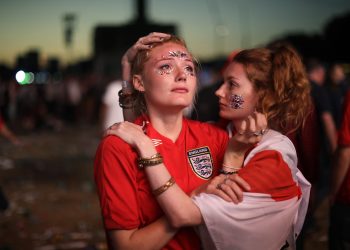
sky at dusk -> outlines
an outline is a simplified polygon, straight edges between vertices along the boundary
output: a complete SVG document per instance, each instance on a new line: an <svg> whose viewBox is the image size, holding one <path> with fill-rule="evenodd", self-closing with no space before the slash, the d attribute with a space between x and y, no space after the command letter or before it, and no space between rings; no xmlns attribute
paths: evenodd
<svg viewBox="0 0 350 250"><path fill-rule="evenodd" d="M148 0L147 14L150 21L165 24L174 24L178 26L179 35L183 37L194 55L201 59L208 59L220 54L226 55L231 51L238 48L257 46L270 40L291 32L302 32L310 34L321 33L324 26L334 15L341 15L350 11L350 1L346 0L209 0ZM0 0L0 63L5 63L12 66L17 56L23 54L32 49L39 49L42 61L50 57L57 57L63 61L72 56L75 60L89 58L92 52L94 28L98 25L123 25L135 17L134 0ZM63 33L64 29L63 16L68 13L74 13L77 17L72 49L69 53L65 46Z"/></svg>

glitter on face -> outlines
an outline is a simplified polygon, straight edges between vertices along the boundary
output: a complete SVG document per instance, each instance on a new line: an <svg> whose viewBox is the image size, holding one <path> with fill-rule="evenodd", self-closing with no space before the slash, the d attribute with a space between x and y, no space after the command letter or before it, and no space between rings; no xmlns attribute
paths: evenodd
<svg viewBox="0 0 350 250"><path fill-rule="evenodd" d="M187 59L189 58L187 54L187 53L180 51L169 51L169 56L173 57L177 57L183 59Z"/></svg>
<svg viewBox="0 0 350 250"><path fill-rule="evenodd" d="M164 65L160 68L156 70L157 73L161 75L168 75L172 73L174 71L174 67L172 65L168 64ZM168 56L169 57L176 57L183 60L191 60L188 55L188 54L182 51L169 51ZM184 73L188 76L195 76L194 68L190 66L185 66L183 70L184 70ZM166 59L168 57L163 56L162 58Z"/></svg>
<svg viewBox="0 0 350 250"><path fill-rule="evenodd" d="M174 68L168 65L165 65L163 66L159 69L157 69L157 73L161 75L167 74L168 75L172 73L174 69Z"/></svg>
<svg viewBox="0 0 350 250"><path fill-rule="evenodd" d="M242 96L240 95L232 94L230 97L230 101L229 106L234 109L242 109L243 107L244 100Z"/></svg>

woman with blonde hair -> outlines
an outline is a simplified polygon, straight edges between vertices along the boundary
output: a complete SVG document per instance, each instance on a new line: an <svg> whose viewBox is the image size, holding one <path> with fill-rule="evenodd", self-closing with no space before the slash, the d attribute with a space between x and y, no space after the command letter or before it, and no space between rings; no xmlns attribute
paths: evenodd
<svg viewBox="0 0 350 250"><path fill-rule="evenodd" d="M109 133L117 135L138 152L139 158L138 162L147 178L154 195L173 228L179 228L198 225L203 249L280 249L287 246L295 247L295 239L301 230L307 207L310 185L297 168L297 159L294 147L290 140L283 134L296 129L301 126L308 111L309 99L309 89L302 63L296 52L291 47L282 45L271 48L244 50L237 54L224 72L224 83L217 92L220 105L220 116L231 121L229 128L232 135L226 148L221 170L221 175L213 178L203 186L192 191L192 200L182 186L182 179L176 176L171 166L176 162L177 168L189 165L194 169L199 168L206 174L206 162L210 161L207 156L209 148L203 147L183 152L189 158L187 163L174 159L169 162L165 160L169 158L168 152L160 151L148 128L149 124L138 125L127 122L117 124ZM245 190L242 203L226 202L240 190L231 186L236 183L239 176L251 186ZM162 70L158 74L166 79L174 74L176 67L162 64ZM212 137L211 133L195 130L198 135ZM135 75L133 83L136 89L140 90ZM182 58L180 50L175 57ZM159 109L161 103L154 102ZM166 87L157 85L160 90ZM169 116L163 113L164 118Z"/></svg>
<svg viewBox="0 0 350 250"><path fill-rule="evenodd" d="M136 120L134 125L141 129L142 136L137 142L142 149L150 146L144 143L151 143L151 149L156 150L155 155L140 154L119 138L114 136L105 137L100 144L95 157L94 171L101 207L104 225L107 232L108 242L111 249L200 249L200 242L192 227L174 228L165 216L154 195L155 191L150 186L146 173L142 168L147 168L164 163L173 177L169 183L176 183L183 193L189 194L215 176L219 174L228 139L227 132L209 124L188 120L183 117L183 112L185 108L191 105L196 89L197 81L195 61L183 41L177 37L158 33L142 38L125 55L132 57L133 65L129 64L127 59L123 64L123 72L132 72L132 82L137 94L132 96L133 102L128 102L125 96L121 98L123 110L136 107L140 115ZM214 192L229 200L239 201L236 195L233 191L227 195L221 190L215 188ZM244 181L235 175L231 186L240 192L238 186L241 182L244 189ZM262 130L263 126L257 125L256 130ZM215 179L217 182L223 180L224 176ZM140 52L132 54L140 48L144 48Z"/></svg>

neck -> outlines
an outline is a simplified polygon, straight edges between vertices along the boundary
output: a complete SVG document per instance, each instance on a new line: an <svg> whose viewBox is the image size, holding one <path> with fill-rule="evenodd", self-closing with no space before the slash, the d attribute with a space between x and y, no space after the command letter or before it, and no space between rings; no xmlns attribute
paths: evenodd
<svg viewBox="0 0 350 250"><path fill-rule="evenodd" d="M239 131L240 128L243 121L244 120L233 120L232 122L231 120L233 130L238 131Z"/></svg>
<svg viewBox="0 0 350 250"><path fill-rule="evenodd" d="M182 127L183 116L183 112L169 113L165 113L167 112L162 113L155 111L150 111L149 109L149 118L151 122L153 127L161 134L172 140L174 142L176 141L181 131Z"/></svg>

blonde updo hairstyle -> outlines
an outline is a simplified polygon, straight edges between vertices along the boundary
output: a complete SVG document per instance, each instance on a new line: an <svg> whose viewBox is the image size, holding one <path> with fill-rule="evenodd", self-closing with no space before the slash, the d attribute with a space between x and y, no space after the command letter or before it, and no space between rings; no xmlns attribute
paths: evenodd
<svg viewBox="0 0 350 250"><path fill-rule="evenodd" d="M174 35L170 35L169 37L165 38L161 41L150 44L151 48L147 50L140 50L137 54L132 64L131 69L131 80L133 75L143 74L142 73L144 69L144 64L148 61L150 57L149 55L151 50L156 47L160 46L167 43L173 43L178 44L182 46L188 50L187 46L184 40ZM143 92L138 91L134 89L133 108L136 115L146 114L147 112L147 107L144 96ZM195 71L197 74L197 68L198 66L196 61L194 58L195 67L196 67Z"/></svg>
<svg viewBox="0 0 350 250"><path fill-rule="evenodd" d="M293 47L286 44L276 44L267 48L259 48L244 50L238 53L233 59L233 61L242 64L244 68L248 78L253 84L258 94L259 98L256 109L259 112L266 114L268 122L268 127L286 134L294 131L304 124L305 120L311 109L310 87L304 67L301 59Z"/></svg>

